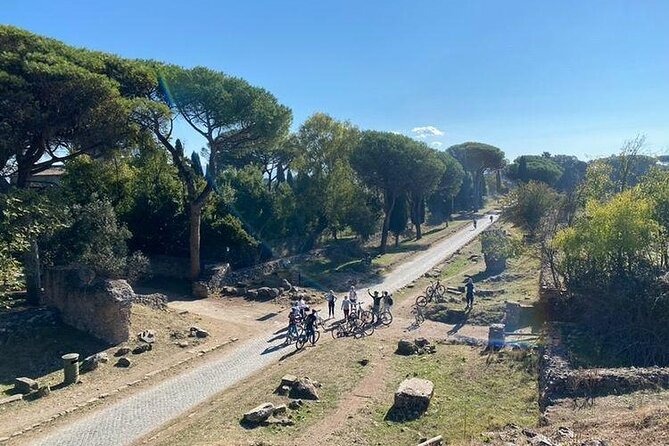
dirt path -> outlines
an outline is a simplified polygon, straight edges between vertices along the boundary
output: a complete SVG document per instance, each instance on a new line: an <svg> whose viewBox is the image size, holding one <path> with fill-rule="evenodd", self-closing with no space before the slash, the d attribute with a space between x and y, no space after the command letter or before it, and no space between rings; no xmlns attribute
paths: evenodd
<svg viewBox="0 0 669 446"><path fill-rule="evenodd" d="M271 335L262 335L244 342L235 350L177 376L111 405L36 439L27 437L20 440L39 445L78 445L99 446L128 445L155 430L166 423L280 359L284 352L282 339L276 336L279 321L270 319L268 326ZM382 281L371 286L394 291L420 277L477 236L492 223L487 216L479 220L477 229L465 228L397 267ZM432 325L425 324L420 330L428 330ZM366 288L360 293L366 296ZM444 328L440 325L442 333Z"/></svg>

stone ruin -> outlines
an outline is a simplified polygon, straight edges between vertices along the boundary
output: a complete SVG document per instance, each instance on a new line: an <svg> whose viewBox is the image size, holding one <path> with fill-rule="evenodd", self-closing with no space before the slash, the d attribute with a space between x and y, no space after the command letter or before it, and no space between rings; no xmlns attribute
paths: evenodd
<svg viewBox="0 0 669 446"><path fill-rule="evenodd" d="M130 337L130 323L131 307L133 303L140 303L163 310L166 306L166 297L160 294L138 295L125 280L97 278L89 269L75 266L69 267L58 267L47 270L45 274L44 286L45 290L41 298L41 304L58 310L63 322L87 333L112 345L127 341Z"/></svg>

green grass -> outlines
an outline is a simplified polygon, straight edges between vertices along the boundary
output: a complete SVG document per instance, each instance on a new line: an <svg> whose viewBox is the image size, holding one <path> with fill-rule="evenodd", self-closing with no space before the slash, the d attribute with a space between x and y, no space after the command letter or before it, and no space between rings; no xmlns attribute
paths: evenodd
<svg viewBox="0 0 669 446"><path fill-rule="evenodd" d="M473 277L477 290L494 291L494 296L476 296L474 308L466 321L471 324L486 325L500 321L504 313L505 301L513 301L529 305L535 303L538 299L540 263L537 247L532 245L526 245L522 253L517 257L508 260L506 269L500 275L492 276L486 272L480 241L476 239L464 247L444 264L440 276L442 281L445 285L454 287L463 286L467 277ZM447 301L429 305L425 314L431 319L447 323L459 323L461 317L457 312L464 309L464 295L457 295L447 294ZM502 227L518 238L520 232L507 224ZM476 260L471 260L472 256L477 256Z"/></svg>
<svg viewBox="0 0 669 446"><path fill-rule="evenodd" d="M472 439L482 441L487 440L481 433L503 428L508 422L530 427L537 424L539 413L537 402L536 377L533 366L534 358L529 353L481 355L480 350L464 346L439 346L436 354L417 357L405 357L397 356L393 358L393 379L386 383L386 397L377 403L372 412L372 420L355 426L367 441L363 444L416 444L421 437L443 435L448 444L467 443ZM385 417L392 404L392 394L404 377L413 375L432 381L436 388L429 410L419 419L402 423L386 421Z"/></svg>

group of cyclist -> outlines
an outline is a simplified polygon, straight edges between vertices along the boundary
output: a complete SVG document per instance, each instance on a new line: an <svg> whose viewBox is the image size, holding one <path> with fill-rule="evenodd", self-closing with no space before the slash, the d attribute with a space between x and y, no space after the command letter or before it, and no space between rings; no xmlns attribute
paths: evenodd
<svg viewBox="0 0 669 446"><path fill-rule="evenodd" d="M354 286L351 286L349 291L344 297L341 303L341 309L346 321L352 313L360 313L362 306L358 298L358 292ZM372 299L373 304L372 309L373 314L378 315L383 311L391 311L393 304L393 299L391 294L387 291L383 291L380 295L378 291L371 292L368 290L367 292ZM326 295L326 300L328 303L328 318L335 318L335 312L337 297L331 289Z"/></svg>
<svg viewBox="0 0 669 446"><path fill-rule="evenodd" d="M298 335L298 326L303 323L305 334L308 338L314 337L316 326L322 319L315 308L310 310L303 297L299 299L293 306L289 314L288 335L288 339L295 339ZM348 292L341 301L340 309L341 309L345 320L360 314L362 310L362 305L358 297L358 292L354 286L351 286ZM392 294L387 291L380 293L377 291L372 292L368 290L367 292L372 299L372 312L375 316L379 316L383 312L391 312L393 304ZM338 297L333 290L329 290L325 295L325 299L328 305L328 319L335 317L335 310Z"/></svg>

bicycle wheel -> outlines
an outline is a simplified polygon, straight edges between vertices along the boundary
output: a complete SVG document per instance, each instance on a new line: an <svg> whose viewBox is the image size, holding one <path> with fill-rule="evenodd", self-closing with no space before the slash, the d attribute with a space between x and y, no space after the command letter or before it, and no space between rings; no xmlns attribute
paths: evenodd
<svg viewBox="0 0 669 446"><path fill-rule="evenodd" d="M380 321L384 326L388 326L392 323L393 319L393 318L392 314L388 311L384 311L380 316Z"/></svg>
<svg viewBox="0 0 669 446"><path fill-rule="evenodd" d="M297 350L299 350L303 348L307 341L306 331L302 328L303 329L299 329L297 335L295 339L295 345Z"/></svg>
<svg viewBox="0 0 669 446"><path fill-rule="evenodd" d="M375 327L373 323L365 323L361 325L360 330L364 336L370 336L374 333Z"/></svg>
<svg viewBox="0 0 669 446"><path fill-rule="evenodd" d="M428 285L425 290L425 294L426 296L430 296L434 293L434 289L433 285Z"/></svg>
<svg viewBox="0 0 669 446"><path fill-rule="evenodd" d="M440 297L442 297L445 295L446 291L446 290L445 286L440 284L440 285L437 286L435 290L436 294Z"/></svg>
<svg viewBox="0 0 669 446"><path fill-rule="evenodd" d="M428 302L428 298L425 296L421 296L423 295L416 297L416 306L424 307L426 306Z"/></svg>
<svg viewBox="0 0 669 446"><path fill-rule="evenodd" d="M332 327L332 329L330 331L331 334L334 339L336 339L343 336L342 328L342 324L344 323L340 323L337 327Z"/></svg>
<svg viewBox="0 0 669 446"><path fill-rule="evenodd" d="M315 345L318 341L320 338L320 331L318 330L314 330L314 332L312 336L309 338L311 338L310 341L312 345Z"/></svg>
<svg viewBox="0 0 669 446"><path fill-rule="evenodd" d="M360 321L364 324L371 324L373 323L375 318L373 313L369 311L362 311L360 317Z"/></svg>

